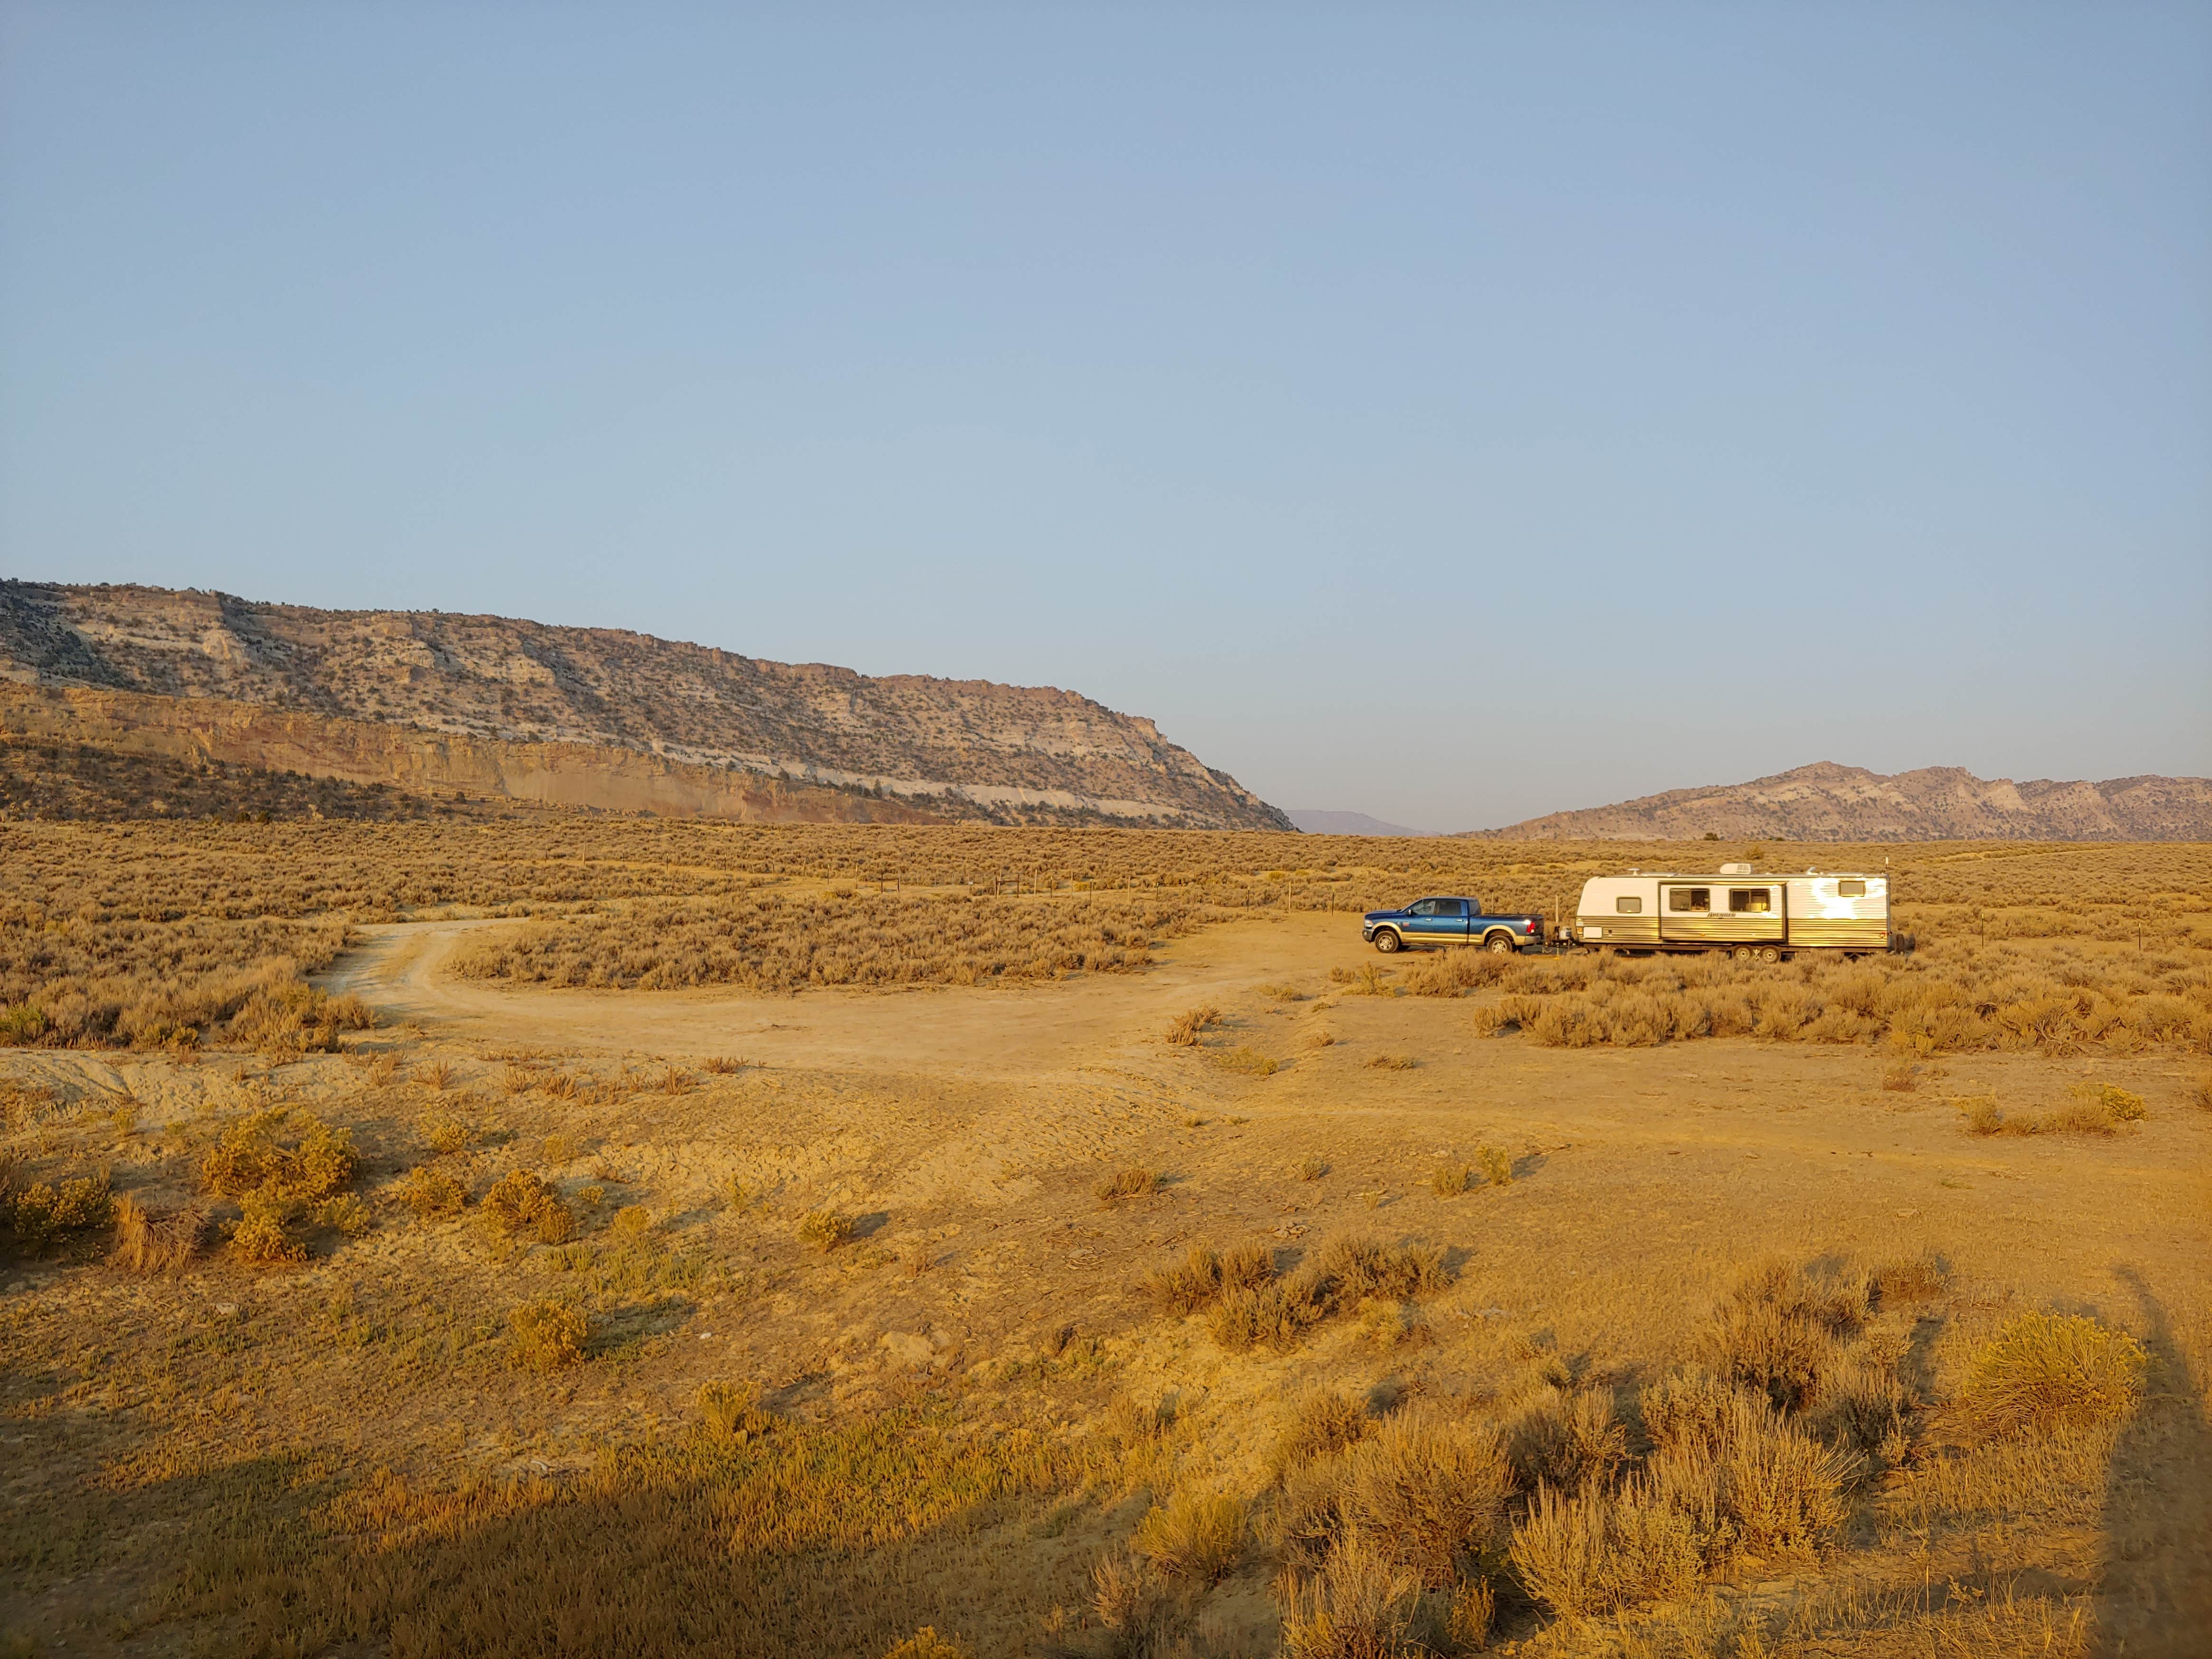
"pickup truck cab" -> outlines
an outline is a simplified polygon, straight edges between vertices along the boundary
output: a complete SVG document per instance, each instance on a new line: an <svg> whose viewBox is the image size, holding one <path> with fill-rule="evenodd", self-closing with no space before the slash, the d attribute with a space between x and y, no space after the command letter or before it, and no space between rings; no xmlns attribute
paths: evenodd
<svg viewBox="0 0 2212 1659"><path fill-rule="evenodd" d="M1407 949L1477 945L1495 952L1508 952L1543 942L1542 918L1534 915L1494 915L1485 914L1479 902L1467 897L1441 896L1421 898L1400 909L1368 912L1363 919L1363 939L1384 953Z"/></svg>

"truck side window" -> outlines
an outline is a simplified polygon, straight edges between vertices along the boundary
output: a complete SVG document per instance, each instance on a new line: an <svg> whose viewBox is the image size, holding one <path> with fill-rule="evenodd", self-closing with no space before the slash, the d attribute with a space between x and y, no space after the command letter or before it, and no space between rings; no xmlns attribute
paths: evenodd
<svg viewBox="0 0 2212 1659"><path fill-rule="evenodd" d="M1863 897L1866 893L1866 882L1863 879L1841 879L1838 884L1838 896L1844 897Z"/></svg>
<svg viewBox="0 0 2212 1659"><path fill-rule="evenodd" d="M1674 888L1669 891L1669 909L1677 913L1705 913L1710 911L1710 890L1704 888Z"/></svg>
<svg viewBox="0 0 2212 1659"><path fill-rule="evenodd" d="M1446 917L1463 918L1468 914L1467 901L1456 899L1447 899L1439 902L1439 915Z"/></svg>
<svg viewBox="0 0 2212 1659"><path fill-rule="evenodd" d="M1767 914L1771 909L1769 889L1729 890L1729 908L1732 913Z"/></svg>
<svg viewBox="0 0 2212 1659"><path fill-rule="evenodd" d="M1618 914L1631 915L1642 914L1642 902L1640 896L1621 896L1616 898L1616 910Z"/></svg>
<svg viewBox="0 0 2212 1659"><path fill-rule="evenodd" d="M1408 914L1414 916L1425 917L1432 916L1437 914L1437 901L1425 899L1415 902L1408 908Z"/></svg>

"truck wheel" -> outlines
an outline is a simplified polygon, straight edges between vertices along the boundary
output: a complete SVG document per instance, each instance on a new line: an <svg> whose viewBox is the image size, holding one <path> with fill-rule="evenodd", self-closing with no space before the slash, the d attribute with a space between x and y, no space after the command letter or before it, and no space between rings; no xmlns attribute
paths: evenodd
<svg viewBox="0 0 2212 1659"><path fill-rule="evenodd" d="M1377 932L1374 939L1375 948L1380 952L1387 954L1395 952L1402 949L1402 939L1395 931L1386 928Z"/></svg>
<svg viewBox="0 0 2212 1659"><path fill-rule="evenodd" d="M1486 940L1485 948L1493 954L1511 954L1515 949L1514 942L1510 936L1501 933L1492 933Z"/></svg>

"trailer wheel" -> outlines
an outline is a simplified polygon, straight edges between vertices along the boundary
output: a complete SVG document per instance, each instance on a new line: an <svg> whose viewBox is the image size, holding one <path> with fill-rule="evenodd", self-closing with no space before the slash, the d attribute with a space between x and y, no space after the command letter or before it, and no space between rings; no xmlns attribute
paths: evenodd
<svg viewBox="0 0 2212 1659"><path fill-rule="evenodd" d="M1740 964L1748 964L1753 960L1754 953L1751 947L1741 945L1735 948L1733 954L1734 959Z"/></svg>
<svg viewBox="0 0 2212 1659"><path fill-rule="evenodd" d="M1493 954L1511 954L1516 947L1511 937L1503 933L1493 933L1486 939L1485 948Z"/></svg>
<svg viewBox="0 0 2212 1659"><path fill-rule="evenodd" d="M1396 952L1402 948L1402 941L1400 936L1395 930L1385 928L1377 932L1374 939L1375 947L1378 951L1385 954Z"/></svg>
<svg viewBox="0 0 2212 1659"><path fill-rule="evenodd" d="M1762 948L1759 953L1759 959L1763 964L1771 965L1778 963L1781 958L1778 948L1770 945Z"/></svg>

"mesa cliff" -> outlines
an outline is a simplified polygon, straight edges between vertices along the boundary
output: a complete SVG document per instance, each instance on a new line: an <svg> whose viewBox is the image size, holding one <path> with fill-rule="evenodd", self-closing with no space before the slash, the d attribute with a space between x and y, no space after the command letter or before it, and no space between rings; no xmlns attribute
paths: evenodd
<svg viewBox="0 0 2212 1659"><path fill-rule="evenodd" d="M1475 837L1509 840L1696 840L1701 838L1863 842L1984 839L2021 841L2212 841L2212 779L2145 775L2101 781L1985 781L1958 768L1929 768L1890 775L1831 763L1820 763L1744 783L1679 789L1602 807L1551 813L1498 830L1471 832Z"/></svg>
<svg viewBox="0 0 2212 1659"><path fill-rule="evenodd" d="M338 611L249 601L219 592L0 580L0 729L33 738L428 789L447 787L578 806L758 820L1090 822L1226 829L1289 829L1284 815L1138 718L1066 690L784 664L629 632L441 612Z"/></svg>

